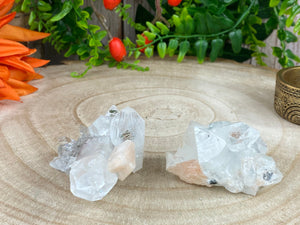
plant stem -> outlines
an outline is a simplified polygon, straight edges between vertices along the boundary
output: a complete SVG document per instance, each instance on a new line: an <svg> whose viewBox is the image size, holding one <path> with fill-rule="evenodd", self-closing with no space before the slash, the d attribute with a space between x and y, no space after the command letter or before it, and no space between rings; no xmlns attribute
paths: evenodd
<svg viewBox="0 0 300 225"><path fill-rule="evenodd" d="M169 28L170 26L170 25L166 18L165 19L162 15L162 8L160 2L160 0L155 0L156 13L155 17L152 21L153 24L158 21L163 21Z"/></svg>
<svg viewBox="0 0 300 225"><path fill-rule="evenodd" d="M106 23L106 19L102 14L98 12L96 7L93 1L94 0L89 1L91 2L91 6L96 16L100 23L107 32L107 33L109 37L109 39L112 39L113 37Z"/></svg>

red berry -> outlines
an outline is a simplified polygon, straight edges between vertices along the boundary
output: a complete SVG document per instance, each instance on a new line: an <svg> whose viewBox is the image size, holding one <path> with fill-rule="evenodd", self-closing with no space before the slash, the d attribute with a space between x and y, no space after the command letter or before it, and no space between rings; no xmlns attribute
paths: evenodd
<svg viewBox="0 0 300 225"><path fill-rule="evenodd" d="M121 0L103 0L104 7L109 10L112 10L120 4Z"/></svg>
<svg viewBox="0 0 300 225"><path fill-rule="evenodd" d="M174 7L179 5L182 1L183 0L168 0L168 4L171 6L175 6Z"/></svg>
<svg viewBox="0 0 300 225"><path fill-rule="evenodd" d="M147 36L143 33L140 35L143 36L145 39L145 45L149 44L153 41L151 40L149 40ZM140 52L144 53L144 52L146 48L142 48L144 49L139 49ZM138 45L137 45L137 47L142 47Z"/></svg>
<svg viewBox="0 0 300 225"><path fill-rule="evenodd" d="M126 49L123 43L119 38L115 37L109 41L109 49L112 56L116 61L121 62L126 55Z"/></svg>

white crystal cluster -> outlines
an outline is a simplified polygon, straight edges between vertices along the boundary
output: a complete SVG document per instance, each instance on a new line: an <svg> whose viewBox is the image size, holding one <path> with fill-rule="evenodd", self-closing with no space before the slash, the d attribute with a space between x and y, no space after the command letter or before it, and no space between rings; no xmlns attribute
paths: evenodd
<svg viewBox="0 0 300 225"><path fill-rule="evenodd" d="M123 180L132 172L135 172L142 168L143 162L143 154L145 127L145 122L134 109L127 107L119 111L116 106L112 106L105 116L100 116L89 128L81 127L80 136L77 140L72 140L68 138L64 138L58 149L58 157L54 158L49 164L54 168L70 175L70 188L72 193L76 196L91 201L101 200L116 184L118 179Z"/></svg>
<svg viewBox="0 0 300 225"><path fill-rule="evenodd" d="M270 157L266 155L267 147L261 138L258 131L241 122L232 123L230 122L215 122L207 126L203 126L195 122L191 122L185 134L183 144L175 154L171 153L167 153L167 170L177 175L183 180L189 183L209 186L223 186L229 191L234 193L243 192L251 195L255 195L260 187L278 183L282 180L282 175L276 167L274 160Z"/></svg>

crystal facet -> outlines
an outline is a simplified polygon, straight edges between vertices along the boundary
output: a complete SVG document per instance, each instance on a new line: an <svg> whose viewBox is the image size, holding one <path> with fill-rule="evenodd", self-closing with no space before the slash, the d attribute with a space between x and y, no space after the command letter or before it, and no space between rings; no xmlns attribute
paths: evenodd
<svg viewBox="0 0 300 225"><path fill-rule="evenodd" d="M216 122L211 124L207 127L199 124L195 122L191 122L185 134L183 144L175 154L167 153L167 170L177 175L186 182L191 183L209 186L214 185L219 186L223 186L229 191L234 193L243 192L247 194L255 195L260 187L278 183L282 180L282 175L276 167L274 160L270 157L265 155L267 151L267 147L261 138L258 131L241 122L234 123L228 122ZM195 161L199 164L199 168L195 165Z"/></svg>
<svg viewBox="0 0 300 225"><path fill-rule="evenodd" d="M143 154L145 127L145 122L136 111L128 107L124 109L112 119L111 124L110 133L112 143L116 146L123 142L127 140L132 140L135 145L136 163L136 167L134 171L135 172L142 168L143 164Z"/></svg>
<svg viewBox="0 0 300 225"><path fill-rule="evenodd" d="M143 160L144 135L145 131L145 122L136 111L128 107L120 111L113 105L104 116L102 114L89 128L81 126L81 136L76 140L65 138L58 149L58 157L54 158L50 163L52 167L66 173L69 173L70 181L70 188L72 193L76 196L91 201L101 200L113 187L117 182L118 178L123 181L132 171L135 172L142 168Z"/></svg>

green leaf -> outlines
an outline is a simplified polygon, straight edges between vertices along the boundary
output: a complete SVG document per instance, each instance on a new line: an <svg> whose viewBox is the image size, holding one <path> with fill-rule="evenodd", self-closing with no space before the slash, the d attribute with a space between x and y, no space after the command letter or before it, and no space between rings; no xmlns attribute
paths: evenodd
<svg viewBox="0 0 300 225"><path fill-rule="evenodd" d="M89 45L90 47L94 47L96 44L95 45L95 40L94 39L90 39L89 41Z"/></svg>
<svg viewBox="0 0 300 225"><path fill-rule="evenodd" d="M50 19L51 22L55 22L60 20L64 18L72 9L72 2L70 1L65 1L64 3L61 11ZM84 22L82 21L77 21L77 25L80 22ZM86 24L86 28L87 30L87 26Z"/></svg>
<svg viewBox="0 0 300 225"><path fill-rule="evenodd" d="M298 41L298 39L296 35L295 35L291 32L287 30L286 31L286 39L285 39L287 43L296 42Z"/></svg>
<svg viewBox="0 0 300 225"><path fill-rule="evenodd" d="M280 2L280 0L270 0L269 6L272 7L273 7L277 6Z"/></svg>
<svg viewBox="0 0 300 225"><path fill-rule="evenodd" d="M295 33L300 31L300 20L298 20L295 25L294 30L293 30Z"/></svg>
<svg viewBox="0 0 300 225"><path fill-rule="evenodd" d="M287 65L286 63L286 67L291 67L295 66L294 62L292 60L288 60Z"/></svg>
<svg viewBox="0 0 300 225"><path fill-rule="evenodd" d="M101 41L102 41L103 38L106 37L107 33L107 31L104 30L100 31L94 34L96 35L94 36L96 40Z"/></svg>
<svg viewBox="0 0 300 225"><path fill-rule="evenodd" d="M45 12L41 14L40 13L39 18L42 20L49 20L52 16L52 14L50 13L45 13Z"/></svg>
<svg viewBox="0 0 300 225"><path fill-rule="evenodd" d="M242 32L239 28L239 30L235 30L230 32L229 35L229 37L231 41L232 48L234 53L239 53L241 51L242 43Z"/></svg>
<svg viewBox="0 0 300 225"><path fill-rule="evenodd" d="M144 43L145 43L145 39L141 34L137 34L137 36L138 40L143 42Z"/></svg>
<svg viewBox="0 0 300 225"><path fill-rule="evenodd" d="M83 47L80 48L76 51L77 55L82 56L83 55L88 51L87 48Z"/></svg>
<svg viewBox="0 0 300 225"><path fill-rule="evenodd" d="M160 32L160 30L151 23L147 21L146 23L147 27L151 30L152 33L159 34Z"/></svg>
<svg viewBox="0 0 300 225"><path fill-rule="evenodd" d="M86 21L79 20L81 21L76 21L76 23L78 26L79 27L84 30L87 29L88 29L88 25Z"/></svg>
<svg viewBox="0 0 300 225"><path fill-rule="evenodd" d="M297 0L284 0L281 5L279 13L279 16L282 16L284 14L288 7L289 7L294 4Z"/></svg>
<svg viewBox="0 0 300 225"><path fill-rule="evenodd" d="M223 39L218 38L213 40L212 40L211 44L210 61L214 62L217 58L221 51L224 45L224 43Z"/></svg>
<svg viewBox="0 0 300 225"><path fill-rule="evenodd" d="M185 33L185 29L184 25L181 21L179 17L177 15L173 15L172 18L176 28L175 32L178 34L183 34Z"/></svg>
<svg viewBox="0 0 300 225"><path fill-rule="evenodd" d="M188 40L184 40L186 41L181 42L179 46L179 52L177 60L179 62L181 62L184 58L190 47L190 42Z"/></svg>
<svg viewBox="0 0 300 225"><path fill-rule="evenodd" d="M124 45L127 47L134 48L135 46L135 45L127 36L123 41Z"/></svg>
<svg viewBox="0 0 300 225"><path fill-rule="evenodd" d="M38 24L38 31L41 32L43 27L43 24L41 20L40 20Z"/></svg>
<svg viewBox="0 0 300 225"><path fill-rule="evenodd" d="M98 25L90 24L88 26L89 31L94 34L95 32L96 34L96 31L100 30L100 27Z"/></svg>
<svg viewBox="0 0 300 225"><path fill-rule="evenodd" d="M137 40L136 41L137 45L140 46L144 46L145 45L145 41Z"/></svg>
<svg viewBox="0 0 300 225"><path fill-rule="evenodd" d="M38 27L39 23L37 21L33 21L33 22L30 27L31 30L36 30Z"/></svg>
<svg viewBox="0 0 300 225"><path fill-rule="evenodd" d="M286 26L289 27L292 25L297 14L298 15L300 12L300 6L298 5L296 5L296 6L292 8L292 10L291 15L287 18L286 22Z"/></svg>
<svg viewBox="0 0 300 225"><path fill-rule="evenodd" d="M31 11L30 16L29 14L28 25L30 25L31 26L33 22L36 18L36 15L34 11Z"/></svg>
<svg viewBox="0 0 300 225"><path fill-rule="evenodd" d="M285 55L289 58L299 63L300 62L300 58L296 55L289 49L288 48L285 52Z"/></svg>
<svg viewBox="0 0 300 225"><path fill-rule="evenodd" d="M277 17L275 16L271 16L265 24L264 23L266 30L267 34L271 34L274 29L277 29L278 25L279 22Z"/></svg>
<svg viewBox="0 0 300 225"><path fill-rule="evenodd" d="M179 17L180 16L178 16L174 14L172 17L173 21L175 26L177 27L181 25L181 21Z"/></svg>
<svg viewBox="0 0 300 225"><path fill-rule="evenodd" d="M204 40L199 40L195 42L196 56L197 54L198 63L202 64L204 61L206 54L207 49L208 47L208 43L207 41L203 39Z"/></svg>
<svg viewBox="0 0 300 225"><path fill-rule="evenodd" d="M195 32L198 34L206 34L208 33L208 29L205 21L205 15L198 12L197 13L196 12L194 16Z"/></svg>
<svg viewBox="0 0 300 225"><path fill-rule="evenodd" d="M84 4L84 0L77 0L75 1L74 2L74 8L77 9L78 8Z"/></svg>
<svg viewBox="0 0 300 225"><path fill-rule="evenodd" d="M31 0L24 0L21 6L21 11L25 12L26 14L29 10L29 7L27 7L31 4Z"/></svg>
<svg viewBox="0 0 300 225"><path fill-rule="evenodd" d="M178 47L178 40L176 39L170 39L169 42L168 48L167 50L170 57L172 57L175 53L175 52Z"/></svg>
<svg viewBox="0 0 300 225"><path fill-rule="evenodd" d="M149 58L153 56L153 47L151 46L149 47L147 47L144 52L147 57Z"/></svg>
<svg viewBox="0 0 300 225"><path fill-rule="evenodd" d="M154 40L156 38L156 34L152 33L148 31L144 31L143 33L148 39L149 40Z"/></svg>
<svg viewBox="0 0 300 225"><path fill-rule="evenodd" d="M158 53L160 57L160 58L164 58L166 54L167 46L168 45L164 42L160 42L159 44L158 42L157 49Z"/></svg>
<svg viewBox="0 0 300 225"><path fill-rule="evenodd" d="M272 54L278 58L280 58L282 55L282 49L278 47L272 47L273 51L273 53Z"/></svg>
<svg viewBox="0 0 300 225"><path fill-rule="evenodd" d="M135 51L134 53L134 57L135 59L139 58L139 57L141 54L141 52L139 51Z"/></svg>
<svg viewBox="0 0 300 225"><path fill-rule="evenodd" d="M286 25L286 17L284 16L280 16L279 21L279 29L285 29Z"/></svg>
<svg viewBox="0 0 300 225"><path fill-rule="evenodd" d="M124 10L126 10L132 7L131 6L130 4L125 4L123 7Z"/></svg>
<svg viewBox="0 0 300 225"><path fill-rule="evenodd" d="M224 30L227 29L231 28L234 24L233 20L230 19L223 15L224 16L220 16L212 15L210 13L206 12L206 15L205 20L209 35L210 34L214 34ZM201 22L203 22L202 20Z"/></svg>
<svg viewBox="0 0 300 225"><path fill-rule="evenodd" d="M157 20L156 25L161 31L161 34L164 35L168 34L170 30L169 29L168 27L161 22L159 20L158 22Z"/></svg>
<svg viewBox="0 0 300 225"><path fill-rule="evenodd" d="M289 60L287 56L283 56L285 57L280 58L278 61L282 67L285 67L283 68L287 67L287 64Z"/></svg>
<svg viewBox="0 0 300 225"><path fill-rule="evenodd" d="M45 2L46 1L39 0L37 6L38 4L38 10L44 12L50 11L52 9L51 5Z"/></svg>
<svg viewBox="0 0 300 225"><path fill-rule="evenodd" d="M285 40L287 35L286 34L286 30L280 29L277 31L277 36L280 41L284 41Z"/></svg>
<svg viewBox="0 0 300 225"><path fill-rule="evenodd" d="M90 14L86 11L84 10L83 9L80 13L82 19L85 20L90 18Z"/></svg>
<svg viewBox="0 0 300 225"><path fill-rule="evenodd" d="M248 22L250 25L259 24L259 25L262 24L262 19L259 17L255 15L251 14L248 18Z"/></svg>
<svg viewBox="0 0 300 225"><path fill-rule="evenodd" d="M185 32L187 35L191 35L194 31L195 27L194 26L194 22L193 18L189 15L188 14L185 18L184 23L184 28Z"/></svg>

